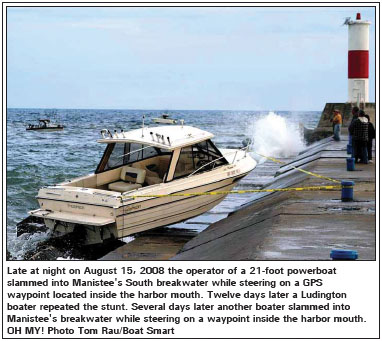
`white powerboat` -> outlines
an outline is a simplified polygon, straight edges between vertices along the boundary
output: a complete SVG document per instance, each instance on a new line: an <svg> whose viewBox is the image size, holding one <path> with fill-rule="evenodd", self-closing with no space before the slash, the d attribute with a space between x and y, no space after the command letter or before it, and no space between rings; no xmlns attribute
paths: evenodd
<svg viewBox="0 0 382 341"><path fill-rule="evenodd" d="M86 230L86 244L98 243L110 238L121 238L142 231L179 222L201 214L211 209L225 198L226 194L195 196L197 195L179 196L181 194L231 190L237 182L255 168L257 162L247 153L247 149L218 149L211 140L214 134L189 126L173 126L145 127L128 132L117 132L113 134L106 130L102 130L102 138L96 142L106 144L106 149L94 173L52 186L41 188L37 197L40 208L29 213L30 215L43 218L47 226L57 235L69 233L77 229Z"/></svg>
<svg viewBox="0 0 382 341"><path fill-rule="evenodd" d="M176 124L177 122L177 120L170 118L171 117L167 114L162 114L162 116L158 118L154 118L151 120L155 123L160 124Z"/></svg>

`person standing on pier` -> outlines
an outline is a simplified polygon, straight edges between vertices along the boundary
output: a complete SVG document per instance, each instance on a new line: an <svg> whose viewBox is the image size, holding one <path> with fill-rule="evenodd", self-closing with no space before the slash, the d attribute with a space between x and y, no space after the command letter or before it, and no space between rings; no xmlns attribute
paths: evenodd
<svg viewBox="0 0 382 341"><path fill-rule="evenodd" d="M368 121L363 110L359 110L359 118L352 123L349 127L349 131L353 137L353 142L354 154L355 162L358 163L359 158L361 163L367 164L368 162L367 141L368 143Z"/></svg>
<svg viewBox="0 0 382 341"><path fill-rule="evenodd" d="M371 123L369 115L365 115L368 121L368 140L367 144L368 162L372 162L372 147L373 139L375 139L375 129L372 123Z"/></svg>
<svg viewBox="0 0 382 341"><path fill-rule="evenodd" d="M342 117L340 111L337 109L336 108L333 112L334 116L333 117L332 122L334 126L334 140L339 141L340 141L340 133L342 122Z"/></svg>
<svg viewBox="0 0 382 341"><path fill-rule="evenodd" d="M351 157L353 158L355 157L354 152L353 141L353 137L350 131L350 125L351 127L358 118L359 116L359 108L356 106L352 108L352 120L348 128L349 134L349 138L348 143L351 147Z"/></svg>

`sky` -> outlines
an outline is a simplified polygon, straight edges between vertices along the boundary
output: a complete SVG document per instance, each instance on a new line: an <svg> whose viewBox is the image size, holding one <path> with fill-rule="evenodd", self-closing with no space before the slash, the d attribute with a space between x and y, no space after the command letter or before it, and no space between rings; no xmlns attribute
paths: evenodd
<svg viewBox="0 0 382 341"><path fill-rule="evenodd" d="M370 20L370 102L375 102L375 8L359 7L247 7L241 8L225 7L169 7L129 7L13 7L7 9L7 108L149 109L186 110L322 110L327 102L347 102L347 71L348 27L342 25L346 17L354 17L360 11L363 19Z"/></svg>

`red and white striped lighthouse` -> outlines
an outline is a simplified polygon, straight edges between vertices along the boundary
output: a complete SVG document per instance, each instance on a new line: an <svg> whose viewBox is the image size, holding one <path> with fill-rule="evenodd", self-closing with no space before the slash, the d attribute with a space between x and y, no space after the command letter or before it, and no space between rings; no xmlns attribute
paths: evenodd
<svg viewBox="0 0 382 341"><path fill-rule="evenodd" d="M371 21L361 20L361 14L357 12L356 20L347 19L345 23L347 24L349 29L348 32L348 102L354 103L369 102L369 27Z"/></svg>

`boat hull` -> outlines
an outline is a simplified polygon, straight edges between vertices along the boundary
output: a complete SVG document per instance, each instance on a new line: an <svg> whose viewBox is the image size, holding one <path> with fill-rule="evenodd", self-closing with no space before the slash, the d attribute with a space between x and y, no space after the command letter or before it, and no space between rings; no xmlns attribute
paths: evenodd
<svg viewBox="0 0 382 341"><path fill-rule="evenodd" d="M129 235L146 230L158 227L172 224L186 220L204 213L220 203L225 198L227 194L218 194L216 195L184 196L169 196L147 200L139 204L126 205L118 209L116 213L116 222L118 234L118 238L122 238ZM216 183L204 185L194 189L181 192L176 194L197 193L219 191L230 191L235 185L235 179L230 179Z"/></svg>
<svg viewBox="0 0 382 341"><path fill-rule="evenodd" d="M117 238L123 238L130 235L147 230L180 222L207 212L224 200L227 194L191 196L181 196L182 194L221 191L230 191L236 184L239 178L231 178L208 184L201 185L194 188L178 192L176 196L169 196L149 198L139 201L135 200L129 201L119 207L105 207L78 202L74 203L59 199L39 198L40 207L49 207L49 209L41 209L29 212L33 216L43 218L46 225L57 235L62 235L73 232L76 226L83 226L87 231L86 244L100 243L105 239L112 237ZM63 208L71 211L63 213Z"/></svg>
<svg viewBox="0 0 382 341"><path fill-rule="evenodd" d="M52 131L60 131L64 129L64 127L53 127L49 128L49 127L47 128L26 128L27 131L39 131L43 132Z"/></svg>

